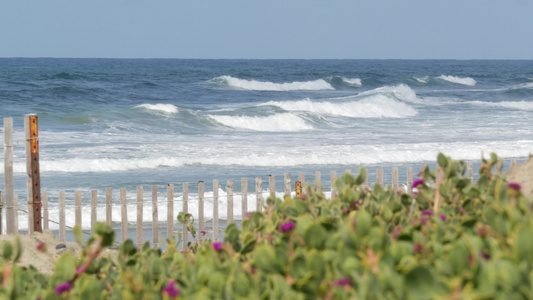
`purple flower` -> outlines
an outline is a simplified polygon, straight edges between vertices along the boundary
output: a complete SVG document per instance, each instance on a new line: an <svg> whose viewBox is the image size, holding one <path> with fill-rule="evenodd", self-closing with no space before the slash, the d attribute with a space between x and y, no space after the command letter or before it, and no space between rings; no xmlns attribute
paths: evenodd
<svg viewBox="0 0 533 300"><path fill-rule="evenodd" d="M203 230L199 232L203 235L207 234L206 233L206 231Z"/></svg>
<svg viewBox="0 0 533 300"><path fill-rule="evenodd" d="M224 243L218 242L214 242L216 243L212 243L213 248L218 252L220 252L224 246Z"/></svg>
<svg viewBox="0 0 533 300"><path fill-rule="evenodd" d="M61 294L62 292L69 291L72 287L72 282L65 282L63 283L58 285L54 290L54 294L57 295Z"/></svg>
<svg viewBox="0 0 533 300"><path fill-rule="evenodd" d="M279 231L284 233L293 230L295 226L295 223L293 221L289 221L284 223L280 226Z"/></svg>
<svg viewBox="0 0 533 300"><path fill-rule="evenodd" d="M173 280L169 282L165 288L163 288L162 293L165 294L165 293L169 295L171 297L175 297L181 293L180 289L175 288L176 282L177 281Z"/></svg>
<svg viewBox="0 0 533 300"><path fill-rule="evenodd" d="M482 258L485 260L489 260L491 257L492 256L488 253L482 250L481 253Z"/></svg>
<svg viewBox="0 0 533 300"><path fill-rule="evenodd" d="M346 277L342 277L344 278L339 279L333 282L334 286L343 287L351 287L353 284L351 279Z"/></svg>
<svg viewBox="0 0 533 300"><path fill-rule="evenodd" d="M518 183L514 182L510 182L509 184L508 182L508 186L511 190L512 189L516 191L520 191L521 189L521 185Z"/></svg>
<svg viewBox="0 0 533 300"><path fill-rule="evenodd" d="M45 242L40 241L37 246L37 250L41 252L45 252L47 250L47 246Z"/></svg>
<svg viewBox="0 0 533 300"><path fill-rule="evenodd" d="M414 249L415 253L422 253L424 249L424 247L422 243L418 242L414 244Z"/></svg>
<svg viewBox="0 0 533 300"><path fill-rule="evenodd" d="M440 217L439 218L443 221L447 220L446 219L446 215L442 214L438 216Z"/></svg>
<svg viewBox="0 0 533 300"><path fill-rule="evenodd" d="M424 210L422 213L422 215L433 215L433 212L429 210Z"/></svg>
<svg viewBox="0 0 533 300"><path fill-rule="evenodd" d="M417 188L419 184L420 185L423 185L425 181L422 179L418 179L414 181L412 185L412 188Z"/></svg>

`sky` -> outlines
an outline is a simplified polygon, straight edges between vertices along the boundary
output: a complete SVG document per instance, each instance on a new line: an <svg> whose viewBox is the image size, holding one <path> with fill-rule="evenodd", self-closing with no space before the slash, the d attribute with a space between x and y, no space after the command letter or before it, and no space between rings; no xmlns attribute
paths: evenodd
<svg viewBox="0 0 533 300"><path fill-rule="evenodd" d="M0 57L64 57L97 58L195 58L218 59L533 59L533 0L349 0L225 0L93 0L89 1L65 0L32 1L26 0L0 0Z"/></svg>

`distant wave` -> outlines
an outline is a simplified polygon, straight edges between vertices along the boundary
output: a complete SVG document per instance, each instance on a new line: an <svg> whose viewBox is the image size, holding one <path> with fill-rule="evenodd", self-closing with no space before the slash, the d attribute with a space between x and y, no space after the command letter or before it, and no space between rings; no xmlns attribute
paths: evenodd
<svg viewBox="0 0 533 300"><path fill-rule="evenodd" d="M257 131L274 132L294 132L314 129L311 125L309 125L301 118L295 115L288 113L283 113L270 116L263 116L259 117L245 116L215 115L208 115L208 117L223 125L234 128Z"/></svg>
<svg viewBox="0 0 533 300"><path fill-rule="evenodd" d="M442 75L436 78L438 79L452 83L457 84L469 86L475 86L477 82L472 78L468 77L463 78L454 76Z"/></svg>
<svg viewBox="0 0 533 300"><path fill-rule="evenodd" d="M177 114L179 111L178 107L172 104L164 104L158 103L160 104L143 104L135 106L134 108L142 109L166 114Z"/></svg>
<svg viewBox="0 0 533 300"><path fill-rule="evenodd" d="M413 77L413 79L419 83L423 84L427 84L428 83L430 78L428 77L430 76L426 76L422 77Z"/></svg>
<svg viewBox="0 0 533 300"><path fill-rule="evenodd" d="M213 81L233 87L246 90L267 91L285 91L308 90L331 90L335 89L326 81L322 79L311 81L301 82L279 83L264 81L251 80L241 79L230 76L222 76L214 78Z"/></svg>
<svg viewBox="0 0 533 300"><path fill-rule="evenodd" d="M341 77L342 80L346 83L353 86L361 87L362 85L361 79L359 78L349 78Z"/></svg>
<svg viewBox="0 0 533 300"><path fill-rule="evenodd" d="M356 118L403 118L417 115L417 111L409 105L401 101L416 99L416 94L408 87L404 85L400 85L395 87L385 87L365 92L344 101L312 101L309 99L294 101L271 101L260 105L267 105L276 106L288 111L304 111L313 113Z"/></svg>
<svg viewBox="0 0 533 300"><path fill-rule="evenodd" d="M510 91L522 90L527 89L533 89L533 82L527 82L529 83L518 84L513 86L508 89Z"/></svg>
<svg viewBox="0 0 533 300"><path fill-rule="evenodd" d="M533 102L521 101L512 101L498 102L476 101L471 101L467 103L470 103L476 105L486 106L491 107L498 107L511 109L527 111L533 111Z"/></svg>

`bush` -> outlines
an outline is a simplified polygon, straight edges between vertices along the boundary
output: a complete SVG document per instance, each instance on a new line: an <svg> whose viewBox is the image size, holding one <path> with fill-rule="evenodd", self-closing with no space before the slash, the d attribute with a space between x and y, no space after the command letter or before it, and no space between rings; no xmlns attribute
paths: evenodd
<svg viewBox="0 0 533 300"><path fill-rule="evenodd" d="M120 245L117 263L97 256L100 250L113 242L113 231L104 224L99 224L95 236L88 241L80 261L67 254L59 259L55 273L48 278L32 268L17 267L16 262L21 246L4 244L1 293L5 298L45 299L115 299L426 299L532 299L533 225L531 218L531 203L520 194L520 185L506 182L498 170L493 174L498 158L493 154L490 160L483 160L476 185L464 176L466 166L465 162L456 162L441 154L438 158L439 172L425 168L414 184L415 195L375 185L371 190L361 186L366 176L363 168L355 178L346 174L335 182L336 195L330 200L309 185L301 198L269 199L263 213L254 212L243 221L240 229L234 224L227 225L223 243L200 242L195 238L190 251L177 251L176 240L169 240L165 251L150 248L147 243L138 250L130 239ZM192 218L182 214L177 219L193 229Z"/></svg>

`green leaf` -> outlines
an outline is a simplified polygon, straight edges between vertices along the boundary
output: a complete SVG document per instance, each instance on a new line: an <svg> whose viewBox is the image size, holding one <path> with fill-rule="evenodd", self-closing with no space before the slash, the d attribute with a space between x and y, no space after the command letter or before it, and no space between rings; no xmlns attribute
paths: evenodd
<svg viewBox="0 0 533 300"><path fill-rule="evenodd" d="M439 166L440 166L445 169L446 168L448 164L448 160L446 156L444 154L440 153L439 153L437 158L438 160L438 162Z"/></svg>
<svg viewBox="0 0 533 300"><path fill-rule="evenodd" d="M3 254L4 260L10 260L12 256L13 252L13 248L12 244L8 241L4 241L3 248Z"/></svg>
<svg viewBox="0 0 533 300"><path fill-rule="evenodd" d="M361 185L365 180L367 176L367 172L365 168L360 167L359 170L359 172L357 176L354 181L355 185Z"/></svg>
<svg viewBox="0 0 533 300"><path fill-rule="evenodd" d="M21 243L20 238L19 236L16 236L15 241L15 256L13 260L13 262L18 262L22 254L22 247Z"/></svg>
<svg viewBox="0 0 533 300"><path fill-rule="evenodd" d="M434 283L433 275L427 267L423 266L416 266L408 271L405 277L405 281L406 289L414 298L419 299L431 299L430 295L432 294Z"/></svg>
<svg viewBox="0 0 533 300"><path fill-rule="evenodd" d="M83 243L83 239L81 226L77 225L75 225L73 229L73 231L75 238L76 242L80 245L84 244Z"/></svg>
<svg viewBox="0 0 533 300"><path fill-rule="evenodd" d="M240 232L235 223L231 223L226 227L224 235L224 242L231 244L235 249L236 244L238 243L239 239Z"/></svg>
<svg viewBox="0 0 533 300"><path fill-rule="evenodd" d="M371 217L369 213L365 210L360 210L359 212L358 210L356 217L355 216L356 222L356 236L360 238L366 236L369 232L371 224Z"/></svg>
<svg viewBox="0 0 533 300"><path fill-rule="evenodd" d="M517 229L516 235L514 239L516 244L515 245L516 254L519 259L523 260L532 261L533 259L533 230L531 225L526 227L522 226Z"/></svg>
<svg viewBox="0 0 533 300"><path fill-rule="evenodd" d="M95 225L95 233L102 238L102 247L108 247L112 245L114 241L115 237L115 234L112 228L104 222L97 222Z"/></svg>
<svg viewBox="0 0 533 300"><path fill-rule="evenodd" d="M304 233L303 237L305 241L307 246L311 248L322 249L323 249L325 243L326 237L327 234L325 229L319 224L314 223L307 227Z"/></svg>
<svg viewBox="0 0 533 300"><path fill-rule="evenodd" d="M271 273L281 273L282 271L281 267L278 262L274 250L270 247L264 246L260 246L254 251L253 262L256 266L266 272Z"/></svg>

